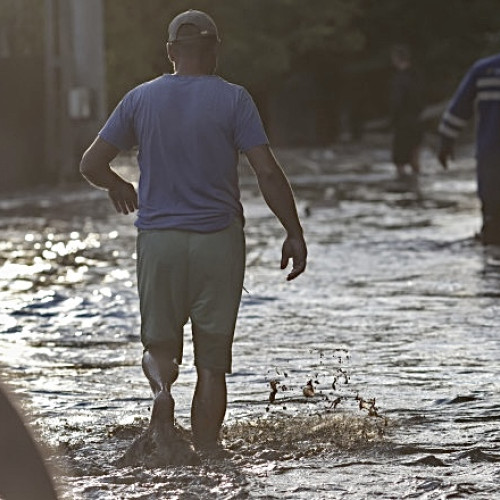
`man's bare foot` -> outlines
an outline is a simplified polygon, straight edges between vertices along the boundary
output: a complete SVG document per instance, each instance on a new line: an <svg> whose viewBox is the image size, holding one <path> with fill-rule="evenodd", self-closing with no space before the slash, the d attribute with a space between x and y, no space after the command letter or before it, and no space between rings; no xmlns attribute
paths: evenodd
<svg viewBox="0 0 500 500"><path fill-rule="evenodd" d="M117 466L131 466L144 465L148 467L161 467L167 465L181 466L186 465L196 465L200 464L200 458L189 441L184 438L180 430L176 427L174 419L174 400L167 390L162 390L155 396L150 423L148 428L139 438L135 440L122 458L117 461Z"/></svg>
<svg viewBox="0 0 500 500"><path fill-rule="evenodd" d="M164 434L166 438L175 431L174 418L174 406L175 404L171 394L164 390L162 390L156 395L153 406L149 428L154 432Z"/></svg>

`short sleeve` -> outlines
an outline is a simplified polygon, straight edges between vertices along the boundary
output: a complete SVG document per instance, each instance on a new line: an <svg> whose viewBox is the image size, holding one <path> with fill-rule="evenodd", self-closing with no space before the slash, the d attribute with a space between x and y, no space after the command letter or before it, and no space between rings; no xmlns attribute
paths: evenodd
<svg viewBox="0 0 500 500"><path fill-rule="evenodd" d="M244 152L254 147L268 143L268 139L266 134L257 108L250 94L243 88L238 103L237 111L235 119L235 143L237 148Z"/></svg>
<svg viewBox="0 0 500 500"><path fill-rule="evenodd" d="M121 150L128 150L137 145L137 140L134 128L134 117L133 94L129 92L120 102L114 110L101 130L98 135L103 139Z"/></svg>

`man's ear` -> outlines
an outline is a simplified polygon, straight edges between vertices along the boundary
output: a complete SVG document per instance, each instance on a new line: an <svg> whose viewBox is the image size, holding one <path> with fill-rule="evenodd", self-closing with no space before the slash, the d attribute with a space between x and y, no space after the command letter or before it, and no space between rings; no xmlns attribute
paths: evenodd
<svg viewBox="0 0 500 500"><path fill-rule="evenodd" d="M175 51L174 44L170 43L172 42L167 42L166 46L168 58L173 64L175 60Z"/></svg>

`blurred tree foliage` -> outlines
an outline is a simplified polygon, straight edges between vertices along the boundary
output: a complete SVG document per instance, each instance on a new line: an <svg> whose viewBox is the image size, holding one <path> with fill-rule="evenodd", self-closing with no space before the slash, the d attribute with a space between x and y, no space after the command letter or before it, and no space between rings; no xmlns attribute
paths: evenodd
<svg viewBox="0 0 500 500"><path fill-rule="evenodd" d="M167 24L174 15L189 8L201 9L211 14L217 22L223 41L218 73L229 80L246 85L261 104L288 79L298 73L312 75L318 84L318 97L323 99L326 113L339 116L346 112L355 123L386 114L388 85L391 70L389 56L390 47L396 43L408 44L427 83L427 96L429 104L447 99L470 64L477 58L500 51L500 0L196 0L105 0L106 14L109 102L111 107L131 88L138 83L170 70L165 48Z"/></svg>
<svg viewBox="0 0 500 500"><path fill-rule="evenodd" d="M251 88L255 92L260 92L271 87L280 79L291 73L298 58L306 59L310 54L321 53L331 55L349 53L363 48L363 35L352 23L353 19L360 14L359 7L361 0L315 0L311 4L301 0L142 0L105 0L106 16L109 96L111 105L115 104L125 91L135 84L169 70L165 47L166 31L170 19L179 12L192 8L204 10L215 18L223 41L218 72L222 76Z"/></svg>

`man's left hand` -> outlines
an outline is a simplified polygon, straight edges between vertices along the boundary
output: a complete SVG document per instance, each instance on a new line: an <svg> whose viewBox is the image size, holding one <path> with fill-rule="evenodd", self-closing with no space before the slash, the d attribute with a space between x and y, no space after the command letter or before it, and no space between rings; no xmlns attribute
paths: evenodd
<svg viewBox="0 0 500 500"><path fill-rule="evenodd" d="M287 237L283 244L282 250L281 269L285 269L291 257L293 265L291 272L287 276L287 281L293 280L298 276L303 273L306 267L307 255L307 249L306 244L303 238L297 238Z"/></svg>

